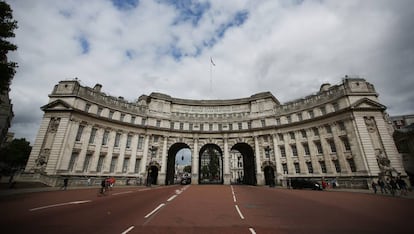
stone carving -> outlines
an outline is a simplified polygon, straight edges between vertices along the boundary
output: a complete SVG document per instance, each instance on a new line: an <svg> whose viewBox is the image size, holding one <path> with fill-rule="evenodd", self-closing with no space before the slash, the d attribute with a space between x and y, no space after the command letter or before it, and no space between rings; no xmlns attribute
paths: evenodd
<svg viewBox="0 0 414 234"><path fill-rule="evenodd" d="M50 149L44 148L46 149L42 149L40 153L38 158L35 161L36 165L35 166L35 170L40 172L44 172L45 169L47 164L50 153Z"/></svg>
<svg viewBox="0 0 414 234"><path fill-rule="evenodd" d="M57 132L58 127L60 122L60 118L52 118L49 124L49 127L48 132L53 133Z"/></svg>
<svg viewBox="0 0 414 234"><path fill-rule="evenodd" d="M364 118L365 122L365 123L367 127L368 132L373 133L376 131L376 127L374 118L372 117L366 117Z"/></svg>

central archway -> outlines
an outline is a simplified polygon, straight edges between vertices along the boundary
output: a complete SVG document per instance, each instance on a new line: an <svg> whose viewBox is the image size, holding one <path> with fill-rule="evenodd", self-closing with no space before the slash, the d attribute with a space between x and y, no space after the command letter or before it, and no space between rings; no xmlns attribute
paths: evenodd
<svg viewBox="0 0 414 234"><path fill-rule="evenodd" d="M252 185L256 185L257 183L256 177L255 162L254 153L252 147L246 143L237 143L230 149L239 151L243 158L243 176L242 181L241 179L242 184Z"/></svg>
<svg viewBox="0 0 414 234"><path fill-rule="evenodd" d="M167 166L165 181L165 185L171 185L175 184L175 179L176 169L176 156L179 151L183 149L190 149L190 148L187 144L183 143L175 143L170 147L168 151Z"/></svg>
<svg viewBox="0 0 414 234"><path fill-rule="evenodd" d="M212 144L206 144L200 149L199 160L199 184L223 184L223 162L222 151L218 145Z"/></svg>

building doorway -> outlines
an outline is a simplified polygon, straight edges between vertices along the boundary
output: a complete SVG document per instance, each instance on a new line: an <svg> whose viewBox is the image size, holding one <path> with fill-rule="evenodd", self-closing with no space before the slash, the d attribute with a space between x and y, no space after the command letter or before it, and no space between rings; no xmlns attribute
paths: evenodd
<svg viewBox="0 0 414 234"><path fill-rule="evenodd" d="M147 184L148 186L152 185L156 185L157 183L159 167L158 165L149 165L148 168L147 180Z"/></svg>
<svg viewBox="0 0 414 234"><path fill-rule="evenodd" d="M275 178L274 171L275 171L273 167L271 166L266 166L265 168L264 166L265 183L265 185L274 186L275 184L275 180L274 182Z"/></svg>
<svg viewBox="0 0 414 234"><path fill-rule="evenodd" d="M199 162L199 184L223 184L223 154L219 146L214 144L206 144L200 149Z"/></svg>
<svg viewBox="0 0 414 234"><path fill-rule="evenodd" d="M251 146L246 143L237 143L231 148L232 152L234 150L240 152L241 156L242 156L243 172L243 177L239 179L239 182L243 184L252 185L256 185L257 183L256 176L255 163L255 159L254 152Z"/></svg>

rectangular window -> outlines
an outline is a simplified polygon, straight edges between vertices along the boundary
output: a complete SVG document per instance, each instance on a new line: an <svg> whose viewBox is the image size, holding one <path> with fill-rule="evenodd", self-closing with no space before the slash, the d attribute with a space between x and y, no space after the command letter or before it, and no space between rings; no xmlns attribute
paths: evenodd
<svg viewBox="0 0 414 234"><path fill-rule="evenodd" d="M242 123L238 123L238 129L241 130L242 128Z"/></svg>
<svg viewBox="0 0 414 234"><path fill-rule="evenodd" d="M193 123L189 123L189 130L192 131L193 129Z"/></svg>
<svg viewBox="0 0 414 234"><path fill-rule="evenodd" d="M114 147L119 147L120 140L121 134L120 133L116 133L115 142L114 143Z"/></svg>
<svg viewBox="0 0 414 234"><path fill-rule="evenodd" d="M339 109L339 104L336 102L332 104L333 106L334 111L338 111Z"/></svg>
<svg viewBox="0 0 414 234"><path fill-rule="evenodd" d="M320 141L316 141L314 142L317 149L317 153L319 154L323 154L323 151L322 146Z"/></svg>
<svg viewBox="0 0 414 234"><path fill-rule="evenodd" d="M92 128L91 133L89 140L89 143L92 144L93 144L96 136L97 129L96 128Z"/></svg>
<svg viewBox="0 0 414 234"><path fill-rule="evenodd" d="M110 173L112 173L116 170L115 169L118 159L117 157L113 157L111 160L110 167Z"/></svg>
<svg viewBox="0 0 414 234"><path fill-rule="evenodd" d="M319 161L319 162L321 169L322 173L327 173L326 165L324 161Z"/></svg>
<svg viewBox="0 0 414 234"><path fill-rule="evenodd" d="M341 172L340 163L339 165L339 160L333 160L334 165L337 173Z"/></svg>
<svg viewBox="0 0 414 234"><path fill-rule="evenodd" d="M171 121L170 124L170 129L174 129L174 122Z"/></svg>
<svg viewBox="0 0 414 234"><path fill-rule="evenodd" d="M87 154L85 157L85 162L84 160L83 168L82 172L87 172L89 168L90 161L92 157L92 154Z"/></svg>
<svg viewBox="0 0 414 234"><path fill-rule="evenodd" d="M282 133L278 133L278 136L280 141L284 141L284 137Z"/></svg>
<svg viewBox="0 0 414 234"><path fill-rule="evenodd" d="M253 128L252 127L252 122L250 121L247 122L248 128L249 129Z"/></svg>
<svg viewBox="0 0 414 234"><path fill-rule="evenodd" d="M277 118L276 121L276 125L281 125L281 122L280 118Z"/></svg>
<svg viewBox="0 0 414 234"><path fill-rule="evenodd" d="M85 107L84 111L87 112L89 112L89 110L91 106L91 105L87 103L85 106Z"/></svg>
<svg viewBox="0 0 414 234"><path fill-rule="evenodd" d="M134 172L134 173L138 173L139 171L139 169L140 159L136 159L135 163Z"/></svg>
<svg viewBox="0 0 414 234"><path fill-rule="evenodd" d="M297 157L298 155L298 153L297 148L295 144L293 144L292 146L291 144L291 148L293 156Z"/></svg>
<svg viewBox="0 0 414 234"><path fill-rule="evenodd" d="M180 123L180 130L183 130L184 126L184 123Z"/></svg>
<svg viewBox="0 0 414 234"><path fill-rule="evenodd" d="M306 162L306 163L308 170L309 173L313 173L313 167L311 162Z"/></svg>
<svg viewBox="0 0 414 234"><path fill-rule="evenodd" d="M286 119L287 117L287 122L290 123L292 122L291 116L287 116Z"/></svg>
<svg viewBox="0 0 414 234"><path fill-rule="evenodd" d="M78 129L76 137L76 141L80 141L81 139L82 134L84 129L84 126L82 125L80 125Z"/></svg>
<svg viewBox="0 0 414 234"><path fill-rule="evenodd" d="M346 151L350 151L351 149L349 141L347 137L341 137L341 139L343 143L345 150Z"/></svg>
<svg viewBox="0 0 414 234"><path fill-rule="evenodd" d="M308 144L309 143L303 143L303 147L305 152L305 155L310 155L310 150Z"/></svg>
<svg viewBox="0 0 414 234"><path fill-rule="evenodd" d="M222 129L222 124L220 122L218 125L218 130L221 131Z"/></svg>
<svg viewBox="0 0 414 234"><path fill-rule="evenodd" d="M279 146L280 151L281 155L281 157L286 157L286 151L284 146Z"/></svg>
<svg viewBox="0 0 414 234"><path fill-rule="evenodd" d="M233 124L231 122L229 125L229 130L232 131L233 129Z"/></svg>
<svg viewBox="0 0 414 234"><path fill-rule="evenodd" d="M146 120L147 119L143 118L141 120L141 125L146 125Z"/></svg>
<svg viewBox="0 0 414 234"><path fill-rule="evenodd" d="M315 128L312 128L314 135L315 136L319 136L319 132L318 128L314 127Z"/></svg>
<svg viewBox="0 0 414 234"><path fill-rule="evenodd" d="M139 136L138 143L137 149L138 147L138 149L142 149L143 145L144 137L143 136Z"/></svg>
<svg viewBox="0 0 414 234"><path fill-rule="evenodd" d="M288 174L288 168L286 163L282 163L283 170L284 174Z"/></svg>
<svg viewBox="0 0 414 234"><path fill-rule="evenodd" d="M126 148L129 149L131 147L132 135L128 135L127 137Z"/></svg>
<svg viewBox="0 0 414 234"><path fill-rule="evenodd" d="M332 139L327 139L328 144L330 145L331 151L332 153L336 153L337 152L334 140Z"/></svg>
<svg viewBox="0 0 414 234"><path fill-rule="evenodd" d="M262 118L261 123L262 127L265 127L266 125L264 118L263 120Z"/></svg>
<svg viewBox="0 0 414 234"><path fill-rule="evenodd" d="M112 119L113 117L114 111L110 111L109 114L108 118Z"/></svg>
<svg viewBox="0 0 414 234"><path fill-rule="evenodd" d="M322 115L325 115L326 113L326 108L325 107L321 107L320 110Z"/></svg>
<svg viewBox="0 0 414 234"><path fill-rule="evenodd" d="M306 130L301 130L301 132L302 138L306 138L307 136Z"/></svg>
<svg viewBox="0 0 414 234"><path fill-rule="evenodd" d="M120 121L124 121L125 115L126 114L121 114L120 117Z"/></svg>
<svg viewBox="0 0 414 234"><path fill-rule="evenodd" d="M76 163L79 153L73 152L75 153L72 153L69 164L68 171L73 171L75 167L75 163Z"/></svg>
<svg viewBox="0 0 414 234"><path fill-rule="evenodd" d="M200 131L203 131L204 129L204 123L201 123L200 126Z"/></svg>
<svg viewBox="0 0 414 234"><path fill-rule="evenodd" d="M290 137L293 141L295 138L295 133L293 132L289 132Z"/></svg>
<svg viewBox="0 0 414 234"><path fill-rule="evenodd" d="M153 142L156 143L158 142L159 138L159 136L158 135L154 135L153 138Z"/></svg>
<svg viewBox="0 0 414 234"><path fill-rule="evenodd" d="M130 159L129 158L125 158L123 163L122 172L125 173L129 170L128 169Z"/></svg>
<svg viewBox="0 0 414 234"><path fill-rule="evenodd" d="M134 124L135 124L136 117L134 116L132 116L131 119L131 123Z"/></svg>
<svg viewBox="0 0 414 234"><path fill-rule="evenodd" d="M108 141L109 131L105 130L102 141L102 145L107 145Z"/></svg>
<svg viewBox="0 0 414 234"><path fill-rule="evenodd" d="M101 116L103 109L104 108L99 107L97 111L97 115L100 116Z"/></svg>
<svg viewBox="0 0 414 234"><path fill-rule="evenodd" d="M325 127L326 131L328 134L332 134L332 129L330 125L326 125Z"/></svg>
<svg viewBox="0 0 414 234"><path fill-rule="evenodd" d="M300 173L300 168L299 163L294 163L295 171L296 173Z"/></svg>
<svg viewBox="0 0 414 234"><path fill-rule="evenodd" d="M156 120L156 127L160 127L161 123L161 120Z"/></svg>
<svg viewBox="0 0 414 234"><path fill-rule="evenodd" d="M314 114L313 110L309 110L311 111L308 111L309 118L314 118Z"/></svg>
<svg viewBox="0 0 414 234"><path fill-rule="evenodd" d="M343 121L339 121L338 124L338 126L341 131L345 131L346 130L345 125Z"/></svg>
<svg viewBox="0 0 414 234"><path fill-rule="evenodd" d="M348 160L347 158L347 161L352 172L356 172L356 168L355 163L353 158L349 158Z"/></svg>
<svg viewBox="0 0 414 234"><path fill-rule="evenodd" d="M297 115L298 119L298 121L302 121L303 119L302 113L298 113Z"/></svg>
<svg viewBox="0 0 414 234"><path fill-rule="evenodd" d="M97 168L97 172L101 172L102 170L103 164L105 157L105 155L101 155L98 160Z"/></svg>

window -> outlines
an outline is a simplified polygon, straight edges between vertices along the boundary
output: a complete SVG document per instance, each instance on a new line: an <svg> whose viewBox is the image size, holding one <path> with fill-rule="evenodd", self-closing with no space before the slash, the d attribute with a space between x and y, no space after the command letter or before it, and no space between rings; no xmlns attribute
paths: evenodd
<svg viewBox="0 0 414 234"><path fill-rule="evenodd" d="M118 159L117 157L113 157L111 160L110 167L110 171L108 172L112 173L116 170L115 169Z"/></svg>
<svg viewBox="0 0 414 234"><path fill-rule="evenodd" d="M242 128L242 123L238 123L238 129L241 130Z"/></svg>
<svg viewBox="0 0 414 234"><path fill-rule="evenodd" d="M297 115L298 119L298 121L302 121L303 119L302 113L298 113Z"/></svg>
<svg viewBox="0 0 414 234"><path fill-rule="evenodd" d="M336 149L335 143L333 139L327 139L328 144L330 145L331 151L332 153L336 153L337 152Z"/></svg>
<svg viewBox="0 0 414 234"><path fill-rule="evenodd" d="M262 118L261 123L262 127L265 127L266 125L264 118L263 120Z"/></svg>
<svg viewBox="0 0 414 234"><path fill-rule="evenodd" d="M68 169L69 171L73 171L75 166L75 164L77 160L79 153L75 152L73 153L72 154L70 160Z"/></svg>
<svg viewBox="0 0 414 234"><path fill-rule="evenodd" d="M326 165L324 161L319 161L319 162L321 169L322 173L327 173Z"/></svg>
<svg viewBox="0 0 414 234"><path fill-rule="evenodd" d="M229 126L229 130L232 131L233 129L233 124L231 123L227 126Z"/></svg>
<svg viewBox="0 0 414 234"><path fill-rule="evenodd" d="M139 169L140 159L136 159L135 163L134 172L134 173L138 173L139 171Z"/></svg>
<svg viewBox="0 0 414 234"><path fill-rule="evenodd" d="M161 123L161 120L156 120L156 127L160 127Z"/></svg>
<svg viewBox="0 0 414 234"><path fill-rule="evenodd" d="M332 103L334 111L338 111L339 109L339 105L336 101L335 103Z"/></svg>
<svg viewBox="0 0 414 234"><path fill-rule="evenodd" d="M349 158L348 160L347 158L347 161L352 172L356 172L356 168L355 163L353 158Z"/></svg>
<svg viewBox="0 0 414 234"><path fill-rule="evenodd" d="M97 115L100 116L101 116L103 109L104 108L99 107L97 111Z"/></svg>
<svg viewBox="0 0 414 234"><path fill-rule="evenodd" d="M84 165L83 163L83 168L82 172L87 172L89 167L90 161L91 157L92 159L92 154L87 154L85 158Z"/></svg>
<svg viewBox="0 0 414 234"><path fill-rule="evenodd" d="M174 129L174 122L170 122L170 129Z"/></svg>
<svg viewBox="0 0 414 234"><path fill-rule="evenodd" d="M89 140L89 143L92 144L93 144L96 136L97 129L96 128L92 128L91 133Z"/></svg>
<svg viewBox="0 0 414 234"><path fill-rule="evenodd" d="M314 135L315 136L319 136L319 132L318 128L314 127L315 128L312 128Z"/></svg>
<svg viewBox="0 0 414 234"><path fill-rule="evenodd" d="M307 136L306 130L301 130L301 132L302 138L306 138Z"/></svg>
<svg viewBox="0 0 414 234"><path fill-rule="evenodd" d="M107 130L105 130L102 141L102 145L107 145L108 141L109 131Z"/></svg>
<svg viewBox="0 0 414 234"><path fill-rule="evenodd" d="M134 124L135 124L136 117L134 116L132 116L131 119L131 123Z"/></svg>
<svg viewBox="0 0 414 234"><path fill-rule="evenodd" d="M109 114L108 118L112 119L114 114L114 111L110 111Z"/></svg>
<svg viewBox="0 0 414 234"><path fill-rule="evenodd" d="M91 105L87 103L85 106L85 107L84 111L87 112L89 112L89 110L91 106Z"/></svg>
<svg viewBox="0 0 414 234"><path fill-rule="evenodd" d="M287 122L290 123L292 122L291 116L287 116L286 119L287 117Z"/></svg>
<svg viewBox="0 0 414 234"><path fill-rule="evenodd" d="M290 137L293 141L295 139L295 135L294 132L289 132Z"/></svg>
<svg viewBox="0 0 414 234"><path fill-rule="evenodd" d="M143 136L139 136L137 148L140 149L142 149L144 138Z"/></svg>
<svg viewBox="0 0 414 234"><path fill-rule="evenodd" d="M248 128L249 129L251 129L252 125L251 121L249 121L247 122Z"/></svg>
<svg viewBox="0 0 414 234"><path fill-rule="evenodd" d="M209 131L212 131L213 129L213 124L209 124Z"/></svg>
<svg viewBox="0 0 414 234"><path fill-rule="evenodd" d="M291 148L293 156L297 157L298 155L298 153L297 148L295 144L293 144L292 146L291 144Z"/></svg>
<svg viewBox="0 0 414 234"><path fill-rule="evenodd" d="M313 173L313 167L311 162L306 162L306 163L308 170L309 173Z"/></svg>
<svg viewBox="0 0 414 234"><path fill-rule="evenodd" d="M295 171L296 173L300 173L300 168L299 163L294 163Z"/></svg>
<svg viewBox="0 0 414 234"><path fill-rule="evenodd" d="M218 130L221 131L222 129L222 124L220 122L218 125Z"/></svg>
<svg viewBox="0 0 414 234"><path fill-rule="evenodd" d="M281 122L280 118L277 118L276 121L276 125L281 125Z"/></svg>
<svg viewBox="0 0 414 234"><path fill-rule="evenodd" d="M325 107L321 107L320 110L322 115L325 115L326 113L326 108Z"/></svg>
<svg viewBox="0 0 414 234"><path fill-rule="evenodd" d="M283 170L284 174L288 174L288 168L286 163L282 163Z"/></svg>
<svg viewBox="0 0 414 234"><path fill-rule="evenodd" d="M121 134L120 133L116 133L115 142L114 143L114 147L119 147L119 145Z"/></svg>
<svg viewBox="0 0 414 234"><path fill-rule="evenodd" d="M131 147L132 135L128 135L127 138L126 148L129 149Z"/></svg>
<svg viewBox="0 0 414 234"><path fill-rule="evenodd" d="M285 148L284 146L279 146L280 152L281 153L281 157L286 157L286 153Z"/></svg>
<svg viewBox="0 0 414 234"><path fill-rule="evenodd" d="M120 121L124 121L125 115L126 114L121 114L120 117Z"/></svg>
<svg viewBox="0 0 414 234"><path fill-rule="evenodd" d="M204 123L201 123L200 126L200 131L203 131L204 129Z"/></svg>
<svg viewBox="0 0 414 234"><path fill-rule="evenodd" d="M189 123L189 129L190 131L193 130L193 123Z"/></svg>
<svg viewBox="0 0 414 234"><path fill-rule="evenodd" d="M309 118L314 118L314 114L313 110L309 110L311 111L308 111Z"/></svg>
<svg viewBox="0 0 414 234"><path fill-rule="evenodd" d="M333 162L337 173L341 172L340 163L339 165L339 160L332 160Z"/></svg>
<svg viewBox="0 0 414 234"><path fill-rule="evenodd" d="M101 155L98 160L97 168L97 172L101 172L102 170L103 164L105 157L105 155Z"/></svg>
<svg viewBox="0 0 414 234"><path fill-rule="evenodd" d="M317 149L317 153L319 154L323 154L323 151L322 146L320 141L316 141L314 142Z"/></svg>
<svg viewBox="0 0 414 234"><path fill-rule="evenodd" d="M326 127L325 125L326 131L328 134L332 134L332 129L330 125L326 125Z"/></svg>
<svg viewBox="0 0 414 234"><path fill-rule="evenodd" d="M345 150L346 151L350 151L351 149L350 144L347 137L341 137L341 139L343 143Z"/></svg>
<svg viewBox="0 0 414 234"><path fill-rule="evenodd" d="M123 163L122 172L125 173L129 170L128 169L130 159L129 158L125 158Z"/></svg>
<svg viewBox="0 0 414 234"><path fill-rule="evenodd" d="M76 137L76 141L80 141L81 139L82 134L84 129L84 126L82 125L80 125L78 129Z"/></svg>
<svg viewBox="0 0 414 234"><path fill-rule="evenodd" d="M278 136L280 141L284 141L284 137L282 133L278 133Z"/></svg>
<svg viewBox="0 0 414 234"><path fill-rule="evenodd" d="M305 152L305 155L310 155L310 150L308 144L309 143L303 143L303 147Z"/></svg>
<svg viewBox="0 0 414 234"><path fill-rule="evenodd" d="M141 125L145 125L146 124L146 120L147 119L143 118L141 120Z"/></svg>
<svg viewBox="0 0 414 234"><path fill-rule="evenodd" d="M338 124L339 128L341 131L345 131L346 130L345 125L343 121L339 121Z"/></svg>
<svg viewBox="0 0 414 234"><path fill-rule="evenodd" d="M179 125L180 130L183 130L184 128L184 123L180 123L180 127Z"/></svg>
<svg viewBox="0 0 414 234"><path fill-rule="evenodd" d="M158 142L159 138L159 137L160 136L157 135L153 136L153 142L156 143Z"/></svg>

